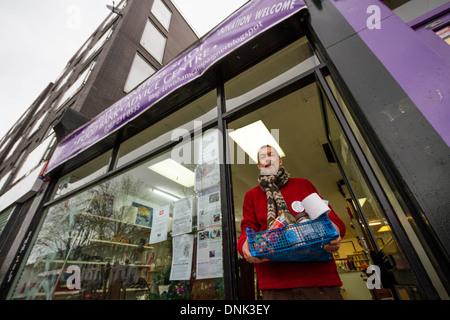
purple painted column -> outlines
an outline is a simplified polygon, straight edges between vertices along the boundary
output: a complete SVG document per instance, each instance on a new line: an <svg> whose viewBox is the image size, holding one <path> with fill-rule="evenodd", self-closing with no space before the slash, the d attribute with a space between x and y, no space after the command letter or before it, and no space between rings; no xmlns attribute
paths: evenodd
<svg viewBox="0 0 450 320"><path fill-rule="evenodd" d="M330 0L347 20L353 28L391 74L446 143L450 147L450 65L444 60L430 47L406 24L380 1L376 0ZM370 6L376 6L380 12L379 28L374 27L374 12ZM449 57L450 55L450 46L447 47Z"/></svg>

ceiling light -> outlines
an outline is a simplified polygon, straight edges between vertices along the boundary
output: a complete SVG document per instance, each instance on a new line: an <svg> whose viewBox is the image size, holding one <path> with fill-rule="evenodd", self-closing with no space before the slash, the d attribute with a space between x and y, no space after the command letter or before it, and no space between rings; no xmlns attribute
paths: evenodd
<svg viewBox="0 0 450 320"><path fill-rule="evenodd" d="M369 226L379 225L383 224L379 221L372 221L374 222L369 222Z"/></svg>
<svg viewBox="0 0 450 320"><path fill-rule="evenodd" d="M150 170L154 171L167 178L177 183L186 187L193 187L195 178L194 172L191 171L185 167L170 158L155 164L148 167Z"/></svg>
<svg viewBox="0 0 450 320"><path fill-rule="evenodd" d="M181 200L180 199L180 198L173 195L165 191L160 190L156 188L151 188L152 191L157 194L165 197L173 201Z"/></svg>
<svg viewBox="0 0 450 320"><path fill-rule="evenodd" d="M255 163L257 163L257 154L260 148L265 145L269 145L273 146L281 157L285 156L284 152L283 152L278 143L269 131L261 120L260 120L253 123L233 131L229 131L229 136L244 150Z"/></svg>

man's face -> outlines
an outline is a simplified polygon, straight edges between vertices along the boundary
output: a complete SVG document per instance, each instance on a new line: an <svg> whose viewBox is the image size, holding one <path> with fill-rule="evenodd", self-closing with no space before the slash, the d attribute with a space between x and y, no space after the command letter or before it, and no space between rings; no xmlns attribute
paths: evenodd
<svg viewBox="0 0 450 320"><path fill-rule="evenodd" d="M279 168L282 164L282 161L277 152L274 148L269 147L265 147L261 149L260 148L259 157L258 168L260 169L261 173L261 175L273 175L277 173L279 169Z"/></svg>

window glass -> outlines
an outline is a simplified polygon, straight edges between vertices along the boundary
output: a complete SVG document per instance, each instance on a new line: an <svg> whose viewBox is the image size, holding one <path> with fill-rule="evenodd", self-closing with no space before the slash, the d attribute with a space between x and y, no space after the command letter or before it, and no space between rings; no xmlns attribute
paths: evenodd
<svg viewBox="0 0 450 320"><path fill-rule="evenodd" d="M178 141L179 137L196 128L201 128L202 124L214 119L217 117L217 105L216 90L213 90L192 102L178 111L170 115L121 144L119 151L117 166L121 166L154 149L170 141Z"/></svg>
<svg viewBox="0 0 450 320"><path fill-rule="evenodd" d="M112 27L107 31L103 34L103 35L95 44L89 51L85 56L82 62L82 63L95 54L112 35L113 31Z"/></svg>
<svg viewBox="0 0 450 320"><path fill-rule="evenodd" d="M15 208L15 206L12 206L2 212L0 212L0 235L3 230L11 214Z"/></svg>
<svg viewBox="0 0 450 320"><path fill-rule="evenodd" d="M106 173L107 171L111 156L112 151L111 150L73 171L59 179L57 186L54 192L53 198L57 198L95 179Z"/></svg>
<svg viewBox="0 0 450 320"><path fill-rule="evenodd" d="M86 49L90 44L92 40L92 38L91 38L87 40L79 50L75 57L75 59L79 57Z"/></svg>
<svg viewBox="0 0 450 320"><path fill-rule="evenodd" d="M57 104L56 107L58 109L63 105L71 98L83 87L95 65L95 61L93 61L89 67L88 67L79 75L77 79L64 93Z"/></svg>
<svg viewBox="0 0 450 320"><path fill-rule="evenodd" d="M27 136L27 137L31 137L34 133L38 131L38 130L41 126L43 122L46 118L48 114L48 111L47 111L37 120L31 128Z"/></svg>
<svg viewBox="0 0 450 320"><path fill-rule="evenodd" d="M307 39L303 37L287 47L229 81L225 84L226 106L227 111L228 111L256 97L297 76L319 64Z"/></svg>
<svg viewBox="0 0 450 320"><path fill-rule="evenodd" d="M8 153L6 157L4 158L7 159L14 153L16 149L20 144L22 142L23 138L20 138L11 148Z"/></svg>
<svg viewBox="0 0 450 320"><path fill-rule="evenodd" d="M192 157L181 160L176 157L180 148L191 148L193 139L176 144L172 150L158 155L115 177L60 202L47 209L45 219L12 295L12 299L45 299L62 300L71 299L112 300L125 299L129 300L224 299L222 240L218 163L213 161L196 165ZM203 141L219 141L209 139L218 132L210 131L203 135ZM211 145L198 147L211 154Z"/></svg>
<svg viewBox="0 0 450 320"><path fill-rule="evenodd" d="M58 91L63 85L65 85L70 76L72 75L73 71L72 69L65 77L64 75L64 78L60 80L58 85L57 86L54 90L54 91Z"/></svg>
<svg viewBox="0 0 450 320"><path fill-rule="evenodd" d="M55 142L54 134L47 138L33 150L31 150L25 154L25 160L16 174L13 182L15 182L30 172L42 163L43 157L46 152L51 144Z"/></svg>
<svg viewBox="0 0 450 320"><path fill-rule="evenodd" d="M155 25L148 20L140 41L140 43L158 62L162 63L167 38L154 26Z"/></svg>
<svg viewBox="0 0 450 320"><path fill-rule="evenodd" d="M0 192L1 192L7 181L10 176L11 172L11 170L1 178L0 179Z"/></svg>
<svg viewBox="0 0 450 320"><path fill-rule="evenodd" d="M137 53L134 59L123 90L127 93L134 89L137 86L149 77L155 72L155 69Z"/></svg>
<svg viewBox="0 0 450 320"><path fill-rule="evenodd" d="M163 2L162 0L154 0L151 11L152 13L164 27L166 30L170 30L169 29L172 13Z"/></svg>
<svg viewBox="0 0 450 320"><path fill-rule="evenodd" d="M6 138L8 137L4 136L1 141L0 143L1 147L0 148L0 152L2 152L8 144L10 140L10 137Z"/></svg>

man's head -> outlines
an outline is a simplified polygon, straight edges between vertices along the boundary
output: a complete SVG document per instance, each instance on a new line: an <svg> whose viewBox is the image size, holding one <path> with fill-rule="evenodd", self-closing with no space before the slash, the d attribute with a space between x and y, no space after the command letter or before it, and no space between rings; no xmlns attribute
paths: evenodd
<svg viewBox="0 0 450 320"><path fill-rule="evenodd" d="M258 154L258 163L257 165L261 172L261 175L273 175L278 172L279 168L282 164L282 160L279 155L275 148L269 145L264 145L259 149Z"/></svg>

